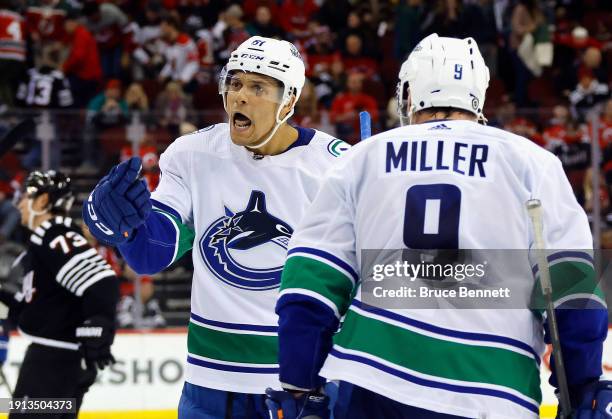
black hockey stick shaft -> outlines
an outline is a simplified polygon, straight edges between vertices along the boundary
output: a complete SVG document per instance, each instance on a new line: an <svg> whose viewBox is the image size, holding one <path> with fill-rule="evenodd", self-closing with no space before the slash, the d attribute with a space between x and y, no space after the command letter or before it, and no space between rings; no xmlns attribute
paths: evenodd
<svg viewBox="0 0 612 419"><path fill-rule="evenodd" d="M22 139L34 133L35 124L34 120L30 118L27 118L19 122L3 135L0 139L0 158L9 151L10 151L15 144Z"/></svg>

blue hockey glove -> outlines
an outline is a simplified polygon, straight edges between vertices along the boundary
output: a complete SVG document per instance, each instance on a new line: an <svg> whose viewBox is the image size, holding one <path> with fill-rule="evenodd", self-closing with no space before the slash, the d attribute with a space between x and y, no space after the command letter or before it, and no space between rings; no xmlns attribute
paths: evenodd
<svg viewBox="0 0 612 419"><path fill-rule="evenodd" d="M137 157L132 158L114 167L109 174L100 180L83 207L83 219L94 237L105 244L116 246L128 240L134 229L144 223L150 212L152 207L150 199L150 193L144 181L138 179L141 168L141 159Z"/></svg>
<svg viewBox="0 0 612 419"><path fill-rule="evenodd" d="M612 381L600 381L592 384L584 390L581 404L578 407L573 417L576 419L612 419Z"/></svg>
<svg viewBox="0 0 612 419"><path fill-rule="evenodd" d="M312 392L303 394L298 397L287 391L278 391L268 388L266 392L267 397L266 404L271 414L271 419L307 419L330 419L329 399L326 395Z"/></svg>

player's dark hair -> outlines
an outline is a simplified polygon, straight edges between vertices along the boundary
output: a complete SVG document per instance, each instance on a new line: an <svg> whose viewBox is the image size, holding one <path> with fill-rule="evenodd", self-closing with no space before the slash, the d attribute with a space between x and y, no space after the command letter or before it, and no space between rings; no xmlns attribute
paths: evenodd
<svg viewBox="0 0 612 419"><path fill-rule="evenodd" d="M452 107L433 107L429 108L426 108L415 113L417 114L433 116L437 114L442 114L442 119L449 118L453 113L458 113L466 117L470 117L476 118L475 114L466 110Z"/></svg>

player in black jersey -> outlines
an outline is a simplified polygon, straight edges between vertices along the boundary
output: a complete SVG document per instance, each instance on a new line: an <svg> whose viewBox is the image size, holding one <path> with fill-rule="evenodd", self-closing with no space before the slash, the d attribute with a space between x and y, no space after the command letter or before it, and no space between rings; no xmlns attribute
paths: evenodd
<svg viewBox="0 0 612 419"><path fill-rule="evenodd" d="M20 291L1 298L10 306L11 316L16 322L21 334L32 341L25 355L13 397L46 398L75 398L79 407L85 393L94 381L97 371L114 362L110 349L115 333L115 311L118 298L118 283L113 270L89 244L71 218L66 216L73 199L70 189L70 179L57 171L31 172L25 183L25 189L18 205L22 224L30 230L28 248L19 258L18 264L23 273L23 282ZM76 414L64 415L45 415L46 418L71 418ZM14 418L27 419L29 414L17 414Z"/></svg>

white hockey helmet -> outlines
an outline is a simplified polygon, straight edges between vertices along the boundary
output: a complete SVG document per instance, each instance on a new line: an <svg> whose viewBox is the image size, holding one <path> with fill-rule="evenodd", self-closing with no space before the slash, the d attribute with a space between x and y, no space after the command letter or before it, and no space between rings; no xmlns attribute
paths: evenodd
<svg viewBox="0 0 612 419"><path fill-rule="evenodd" d="M425 38L416 46L407 59L402 65L399 74L399 81L397 89L398 111L402 125L410 123L413 115L417 112L431 107L451 107L467 111L476 115L479 120L484 120L483 109L490 77L489 72L475 40L471 37L463 39L440 37L436 34L431 34Z"/></svg>
<svg viewBox="0 0 612 419"><path fill-rule="evenodd" d="M283 83L283 92L276 116L277 125L273 132L293 114L294 106L281 121L280 114L283 107L291 101L295 95L294 107L298 100L305 82L305 65L297 48L291 42L258 36L253 36L245 41L235 50L231 54L228 62L221 73L219 83L219 92L222 96L225 109L227 109L226 97L228 76L237 71L253 72L271 77ZM269 141L271 135L266 141L256 147L260 147Z"/></svg>

